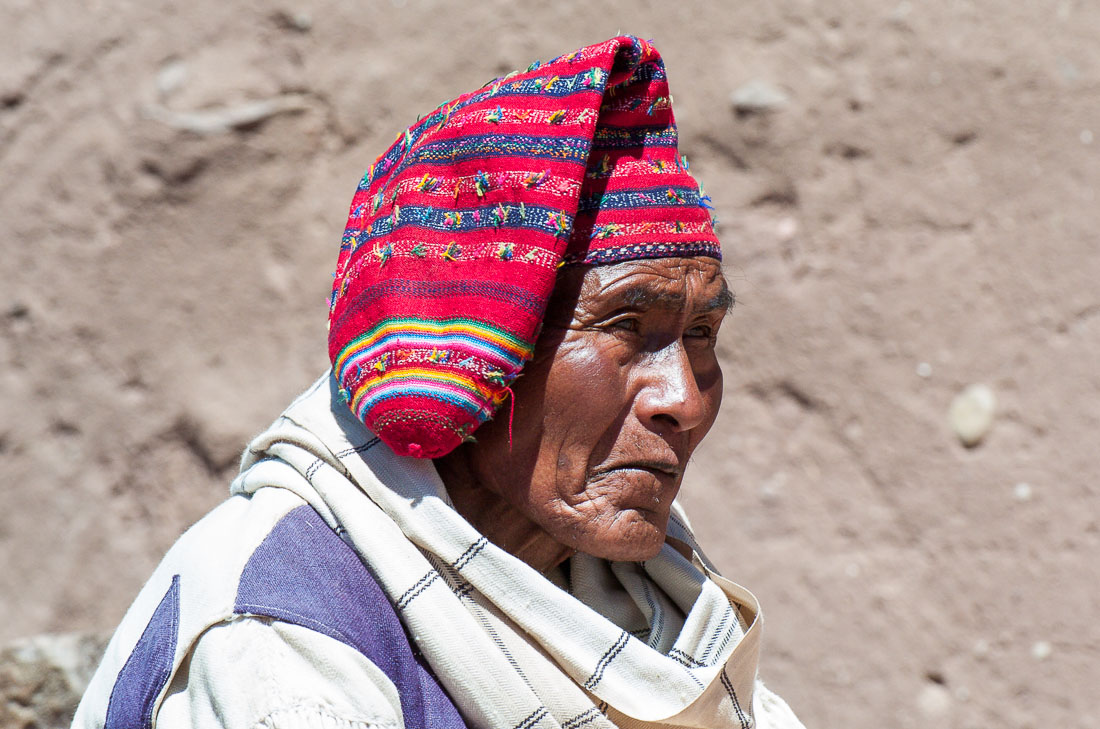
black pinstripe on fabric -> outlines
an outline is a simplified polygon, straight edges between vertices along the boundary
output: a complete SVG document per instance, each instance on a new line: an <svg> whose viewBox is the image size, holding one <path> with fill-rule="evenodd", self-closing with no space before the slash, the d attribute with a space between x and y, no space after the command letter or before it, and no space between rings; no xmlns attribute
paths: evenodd
<svg viewBox="0 0 1100 729"><path fill-rule="evenodd" d="M474 609L473 613L496 646L506 658L513 669L533 693L537 693L535 689L509 649L507 647L498 633L486 616L487 609L475 602L473 604Z"/></svg>
<svg viewBox="0 0 1100 729"><path fill-rule="evenodd" d="M684 652L677 649L671 649L667 656L678 663L684 670L684 674L694 682L699 688L705 688L705 684L695 675L692 669L702 667L702 664L700 664Z"/></svg>
<svg viewBox="0 0 1100 729"><path fill-rule="evenodd" d="M710 654L718 640L721 633L729 623L730 619L733 615L734 610L732 605L728 605L720 623L700 657L704 664L709 660ZM730 631L734 627L730 625Z"/></svg>
<svg viewBox="0 0 1100 729"><path fill-rule="evenodd" d="M674 514L670 514L670 520L686 533L691 535L691 532L684 523L677 518Z"/></svg>
<svg viewBox="0 0 1100 729"><path fill-rule="evenodd" d="M337 458L343 458L355 454L361 454L367 452L378 444L382 440L377 436L353 448L346 449L336 454Z"/></svg>
<svg viewBox="0 0 1100 729"><path fill-rule="evenodd" d="M457 598L462 599L468 597L473 591L473 584L466 582L452 589Z"/></svg>
<svg viewBox="0 0 1100 729"><path fill-rule="evenodd" d="M584 682L583 687L591 691L600 681L608 665L618 656L628 643L630 636L626 631L623 631L616 642L606 651L597 663L596 667L592 675Z"/></svg>
<svg viewBox="0 0 1100 729"><path fill-rule="evenodd" d="M402 594L396 602L398 608L403 609L416 597L431 585L440 576L438 572L433 569L422 577Z"/></svg>
<svg viewBox="0 0 1100 729"><path fill-rule="evenodd" d="M722 653L727 645L734 636L737 626L737 621L735 620L733 624L730 625L722 639L717 646L714 655L715 662L717 662L717 658L722 655Z"/></svg>
<svg viewBox="0 0 1100 729"><path fill-rule="evenodd" d="M319 458L313 461L307 469L304 476L308 479L312 479L315 474L320 468L324 463L323 459Z"/></svg>
<svg viewBox="0 0 1100 729"><path fill-rule="evenodd" d="M590 723L600 717L603 713L595 706L572 718L567 720L561 724L561 729L577 729Z"/></svg>
<svg viewBox="0 0 1100 729"><path fill-rule="evenodd" d="M421 548L421 551L432 565L441 575L449 588L457 598L461 599L467 597L474 589L472 583L468 582L460 573L451 566L441 561L437 555L426 551Z"/></svg>
<svg viewBox="0 0 1100 729"><path fill-rule="evenodd" d="M549 714L549 710L544 706L537 709L525 718L512 729L527 729L537 723L543 718Z"/></svg>
<svg viewBox="0 0 1100 729"><path fill-rule="evenodd" d="M404 609L416 598L435 582L441 575L437 569L433 569L423 576L400 596L396 602L398 609ZM481 537L467 548L449 567L457 570L466 565L484 549L488 542L485 537Z"/></svg>
<svg viewBox="0 0 1100 729"><path fill-rule="evenodd" d="M654 627L650 634L647 643L650 647L657 647L663 634L663 611L657 600L654 597L650 588L648 580L643 580L642 584L644 597L651 611L650 625Z"/></svg>
<svg viewBox="0 0 1100 729"><path fill-rule="evenodd" d="M669 657L685 666L692 668L697 668L705 666L689 654L677 648L674 648L669 651L668 656Z"/></svg>
<svg viewBox="0 0 1100 729"><path fill-rule="evenodd" d="M485 548L488 543L487 537L482 536L465 550L455 561L451 566L456 570L460 570L464 567Z"/></svg>
<svg viewBox="0 0 1100 729"><path fill-rule="evenodd" d="M732 683L724 667L720 674L720 678L721 682L732 702L740 723L741 729L750 729L753 723L746 715L741 706Z"/></svg>

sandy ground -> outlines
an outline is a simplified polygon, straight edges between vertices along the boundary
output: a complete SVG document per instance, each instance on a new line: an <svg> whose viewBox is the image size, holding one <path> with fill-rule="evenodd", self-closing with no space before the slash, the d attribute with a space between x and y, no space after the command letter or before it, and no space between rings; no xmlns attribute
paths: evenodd
<svg viewBox="0 0 1100 729"><path fill-rule="evenodd" d="M583 3L429 2L6 2L0 10L0 483L0 641L47 631L111 628L177 533L224 497L241 446L325 367L325 298L351 193L367 164L420 112L503 73L625 30L654 40L667 59L684 150L718 206L728 268L740 301L720 344L727 370L725 411L688 478L685 497L712 556L729 576L756 591L768 616L763 676L814 727L1095 727L1100 725L1100 514L1096 482L1100 417L1100 241L1096 198L1100 180L1100 8L1089 2L804 1ZM963 448L947 421L952 397L973 382L988 385L997 398L995 422L979 446ZM731 106L731 93L765 85L775 103L763 112ZM228 112L243 114L229 128L188 131Z"/></svg>

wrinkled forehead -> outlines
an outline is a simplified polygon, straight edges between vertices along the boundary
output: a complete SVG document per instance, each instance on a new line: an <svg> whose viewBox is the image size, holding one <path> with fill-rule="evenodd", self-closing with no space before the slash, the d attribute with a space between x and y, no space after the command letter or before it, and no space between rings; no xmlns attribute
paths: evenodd
<svg viewBox="0 0 1100 729"><path fill-rule="evenodd" d="M651 309L656 308L684 311L726 311L733 305L734 297L723 274L720 262L713 258L703 256L632 260L613 264L582 266L567 266L560 269L547 316L560 315L574 310L585 311L599 307Z"/></svg>

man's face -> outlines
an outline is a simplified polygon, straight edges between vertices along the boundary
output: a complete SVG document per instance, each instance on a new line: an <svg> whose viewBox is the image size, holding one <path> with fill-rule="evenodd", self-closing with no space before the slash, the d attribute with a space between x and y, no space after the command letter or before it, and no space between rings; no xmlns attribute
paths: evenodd
<svg viewBox="0 0 1100 729"><path fill-rule="evenodd" d="M479 483L497 494L563 546L607 559L637 561L655 557L664 541L671 503L677 493L689 457L713 424L721 401L722 375L715 351L716 335L732 299L717 261L709 258L667 258L562 269L533 358L513 384L514 414L510 447L508 402L476 434L477 442L467 446L469 463Z"/></svg>

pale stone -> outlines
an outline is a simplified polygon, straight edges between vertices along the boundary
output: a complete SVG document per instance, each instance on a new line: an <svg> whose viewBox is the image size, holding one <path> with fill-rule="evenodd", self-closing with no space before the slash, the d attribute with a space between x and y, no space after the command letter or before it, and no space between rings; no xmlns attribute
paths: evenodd
<svg viewBox="0 0 1100 729"><path fill-rule="evenodd" d="M1031 652L1033 658L1037 660L1044 660L1050 657L1053 651L1053 648L1050 642L1043 640L1036 642L1032 645Z"/></svg>
<svg viewBox="0 0 1100 729"><path fill-rule="evenodd" d="M292 24L295 29L304 32L309 30L312 28L313 24L312 16L306 11L299 11L292 14L290 19Z"/></svg>
<svg viewBox="0 0 1100 729"><path fill-rule="evenodd" d="M164 63L158 73L156 81L157 92L162 99L171 95L183 87L188 77L188 70L186 64L180 59L171 59Z"/></svg>
<svg viewBox="0 0 1100 729"><path fill-rule="evenodd" d="M1020 482L1015 485L1014 490L1014 496L1016 500L1022 502L1030 500L1033 494L1032 487L1027 482Z"/></svg>
<svg viewBox="0 0 1100 729"><path fill-rule="evenodd" d="M783 91L768 82L760 80L752 80L736 89L731 95L731 102L737 111L743 113L756 113L774 111L788 104L788 97Z"/></svg>
<svg viewBox="0 0 1100 729"><path fill-rule="evenodd" d="M922 715L929 719L943 718L950 710L952 703L952 697L950 692L945 686L929 682L922 688L917 698L917 705Z"/></svg>
<svg viewBox="0 0 1100 729"><path fill-rule="evenodd" d="M964 389L952 402L949 411L949 418L952 429L965 446L970 447L978 445L989 432L993 425L996 406L996 398L991 388L983 384L972 384Z"/></svg>
<svg viewBox="0 0 1100 729"><path fill-rule="evenodd" d="M790 241L797 235L799 227L797 220L791 217L785 217L778 222L776 226L776 232L779 238L783 241Z"/></svg>
<svg viewBox="0 0 1100 729"><path fill-rule="evenodd" d="M924 378L929 378L932 374L932 366L927 362L920 362L916 367L916 373L919 377Z"/></svg>

